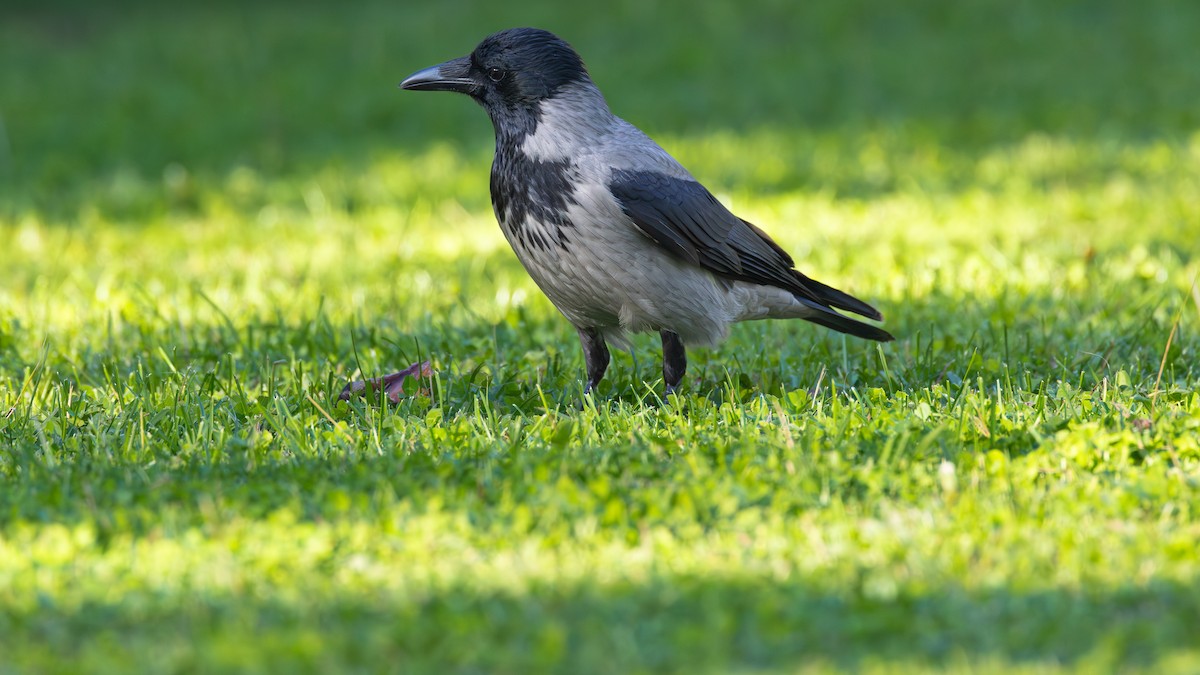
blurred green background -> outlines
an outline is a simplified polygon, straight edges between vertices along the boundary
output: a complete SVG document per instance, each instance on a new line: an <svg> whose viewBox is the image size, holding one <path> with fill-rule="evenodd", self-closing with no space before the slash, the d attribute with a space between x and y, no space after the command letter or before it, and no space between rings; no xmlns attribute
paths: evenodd
<svg viewBox="0 0 1200 675"><path fill-rule="evenodd" d="M94 204L132 218L139 208L179 208L196 205L124 194L113 182L126 173L157 188L167 167L180 166L205 185L245 166L275 178L309 176L331 166L360 171L385 158L410 155L443 145L481 160L490 150L490 126L481 112L458 98L402 96L394 84L417 67L469 51L482 36L503 26L534 25L561 33L580 50L615 110L656 137L701 138L714 133L794 132L835 135L853 150L857 132L889 130L907 150L934 144L949 162L961 161L955 187L978 184L981 177L970 160L998 147L1017 146L1036 133L1079 144L1186 142L1196 131L1200 85L1192 5L1176 1L972 2L756 2L752 3L618 2L586 7L547 3L353 3L334 9L322 3L75 3L6 3L3 28L4 202L9 214L33 208L65 219ZM865 178L807 163L781 165L767 188L831 190L838 194L895 189L901 174ZM473 208L485 202L477 180L470 191L453 191ZM736 186L735 176L718 174L708 179L726 189Z"/></svg>
<svg viewBox="0 0 1200 675"><path fill-rule="evenodd" d="M1095 1L531 2L9 2L0 7L0 672L177 671L674 672L1197 672L1200 616L1200 371L1197 366L1200 260L1200 3ZM486 189L493 133L484 113L462 96L401 92L395 85L410 72L468 52L487 33L519 24L552 29L578 48L613 109L658 140L735 211L769 231L809 274L878 304L898 342L879 348L794 322L743 324L719 350L693 350L683 396L660 403L656 340L638 340L640 361L618 353L596 400L577 410L583 365L575 335L522 271L494 223ZM391 407L335 403L343 382L431 358L438 384Z"/></svg>

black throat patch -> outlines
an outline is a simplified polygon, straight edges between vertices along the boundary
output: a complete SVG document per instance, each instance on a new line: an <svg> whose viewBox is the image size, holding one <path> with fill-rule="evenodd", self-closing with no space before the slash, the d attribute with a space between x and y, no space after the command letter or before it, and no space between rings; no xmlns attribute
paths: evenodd
<svg viewBox="0 0 1200 675"><path fill-rule="evenodd" d="M575 183L580 175L570 159L546 161L531 158L520 149L518 139L510 138L498 140L491 175L490 187L492 202L497 219L514 244L548 251L554 246L566 249L571 241L566 231L574 226L568 217L568 208L579 203L575 197Z"/></svg>

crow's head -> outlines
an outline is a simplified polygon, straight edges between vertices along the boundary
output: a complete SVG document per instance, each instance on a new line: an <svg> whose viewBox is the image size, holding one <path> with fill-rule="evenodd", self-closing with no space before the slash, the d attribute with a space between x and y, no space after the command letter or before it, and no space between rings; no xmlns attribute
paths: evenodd
<svg viewBox="0 0 1200 675"><path fill-rule="evenodd" d="M514 28L495 33L484 39L471 54L414 73L401 83L401 88L413 90L452 91L468 94L486 108L495 120L525 113L536 114L540 102L552 97L564 87L573 83L591 82L580 56L565 41L549 32L533 28Z"/></svg>

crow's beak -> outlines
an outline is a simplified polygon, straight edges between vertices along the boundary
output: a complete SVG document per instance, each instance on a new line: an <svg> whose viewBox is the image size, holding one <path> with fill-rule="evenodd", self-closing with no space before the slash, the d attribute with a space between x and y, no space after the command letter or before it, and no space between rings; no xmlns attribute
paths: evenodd
<svg viewBox="0 0 1200 675"><path fill-rule="evenodd" d="M478 85L475 80L470 77L470 57L461 57L417 72L402 81L399 86L403 89L433 91L451 91L470 94Z"/></svg>

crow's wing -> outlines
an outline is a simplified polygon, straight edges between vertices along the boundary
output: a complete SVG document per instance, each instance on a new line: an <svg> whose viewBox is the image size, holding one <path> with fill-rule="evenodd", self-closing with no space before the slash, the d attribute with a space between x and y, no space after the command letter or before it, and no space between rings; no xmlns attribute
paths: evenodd
<svg viewBox="0 0 1200 675"><path fill-rule="evenodd" d="M701 183L652 171L618 170L613 173L609 187L625 213L644 234L674 255L705 268L722 277L781 288L824 309L838 308L877 320L883 318L875 308L843 292L809 278L794 269L793 259L762 230L730 213Z"/></svg>

